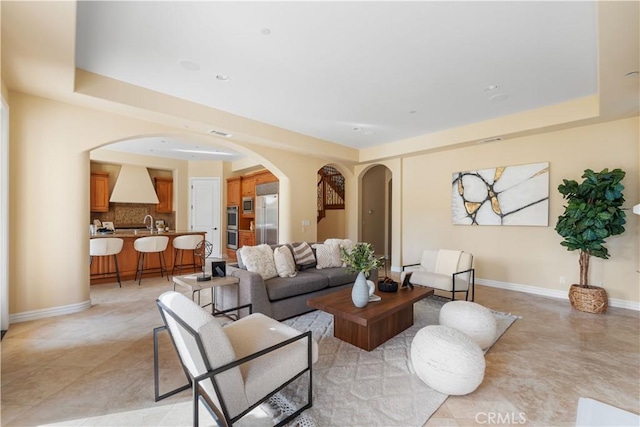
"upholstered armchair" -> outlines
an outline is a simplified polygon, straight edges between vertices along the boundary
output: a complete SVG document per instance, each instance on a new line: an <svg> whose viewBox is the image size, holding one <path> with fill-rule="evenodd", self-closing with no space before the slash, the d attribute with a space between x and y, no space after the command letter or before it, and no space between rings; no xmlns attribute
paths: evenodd
<svg viewBox="0 0 640 427"><path fill-rule="evenodd" d="M408 283L425 286L452 293L451 299L455 301L455 296L457 292L465 292L465 300L469 300L469 292L471 289L471 301L475 300L475 270L473 267L473 255L464 251L441 249L428 249L423 251L420 263L416 264L405 265L401 274L401 282L404 283L408 275Z"/></svg>
<svg viewBox="0 0 640 427"><path fill-rule="evenodd" d="M165 326L154 329L154 365L156 401L191 387L193 392L193 425L198 426L198 402L202 402L217 423L222 426L231 426L256 407L297 378L307 373L309 377L307 403L277 425L284 425L312 406L312 365L318 358L317 345L309 332L303 333L259 313L253 314L223 326L219 321L191 300L178 292L165 292L156 301ZM164 330L168 331L187 376L188 384L160 396L159 390L158 361L158 334Z"/></svg>

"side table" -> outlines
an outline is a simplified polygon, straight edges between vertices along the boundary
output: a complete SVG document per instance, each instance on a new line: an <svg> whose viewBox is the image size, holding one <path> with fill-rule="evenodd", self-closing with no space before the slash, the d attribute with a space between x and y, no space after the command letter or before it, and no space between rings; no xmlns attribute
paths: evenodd
<svg viewBox="0 0 640 427"><path fill-rule="evenodd" d="M215 315L216 311L215 304L215 287L232 285L236 285L239 283L239 279L231 276L219 277L213 277L208 281L198 281L197 278L200 274L189 274L191 275L173 276L174 290L177 284L178 285L188 288L192 293L192 300L195 300L195 294L198 293L198 305L200 305L200 291L204 289L211 289L211 303L207 304L201 307L212 306L212 315Z"/></svg>

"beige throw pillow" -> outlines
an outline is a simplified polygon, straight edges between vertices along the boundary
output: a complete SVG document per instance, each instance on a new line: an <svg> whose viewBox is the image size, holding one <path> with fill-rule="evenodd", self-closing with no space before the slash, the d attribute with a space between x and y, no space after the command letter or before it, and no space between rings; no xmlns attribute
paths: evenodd
<svg viewBox="0 0 640 427"><path fill-rule="evenodd" d="M294 260L290 250L287 246L281 246L274 249L274 257L275 265L277 272L280 277L293 277L297 275L297 273Z"/></svg>
<svg viewBox="0 0 640 427"><path fill-rule="evenodd" d="M262 244L257 246L244 246L239 250L244 264L248 271L259 273L265 281L278 275L275 265L273 251L269 245L265 244Z"/></svg>
<svg viewBox="0 0 640 427"><path fill-rule="evenodd" d="M340 255L340 245L315 244L313 247L316 249L317 269L340 267L342 266L342 261Z"/></svg>

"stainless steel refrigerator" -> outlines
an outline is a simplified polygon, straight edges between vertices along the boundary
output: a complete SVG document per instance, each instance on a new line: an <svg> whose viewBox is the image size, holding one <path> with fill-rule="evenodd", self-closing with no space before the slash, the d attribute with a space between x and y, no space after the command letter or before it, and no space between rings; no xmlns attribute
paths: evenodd
<svg viewBox="0 0 640 427"><path fill-rule="evenodd" d="M255 213L255 233L256 245L261 244L278 244L278 194L270 194L268 195L260 195L256 196Z"/></svg>

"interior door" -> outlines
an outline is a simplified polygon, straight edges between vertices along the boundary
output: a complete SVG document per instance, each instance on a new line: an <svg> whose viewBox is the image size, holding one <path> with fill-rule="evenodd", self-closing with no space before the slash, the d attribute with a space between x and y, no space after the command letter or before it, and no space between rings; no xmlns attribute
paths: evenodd
<svg viewBox="0 0 640 427"><path fill-rule="evenodd" d="M205 232L205 238L213 245L212 257L220 258L221 254L220 199L220 178L191 178L191 230Z"/></svg>

